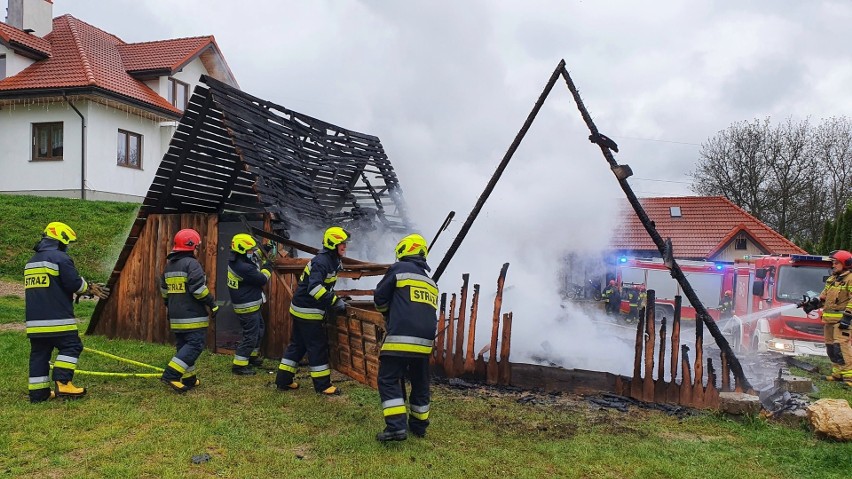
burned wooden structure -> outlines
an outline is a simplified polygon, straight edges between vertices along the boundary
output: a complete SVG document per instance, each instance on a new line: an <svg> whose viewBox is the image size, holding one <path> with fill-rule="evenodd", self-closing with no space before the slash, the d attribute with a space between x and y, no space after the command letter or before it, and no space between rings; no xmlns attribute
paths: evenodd
<svg viewBox="0 0 852 479"><path fill-rule="evenodd" d="M174 233L183 228L195 228L203 238L198 258L208 275L208 285L220 301L228 299L225 281L218 281L226 274L231 236L246 231L244 219L260 229L286 238L303 230L319 231L331 225L342 225L365 243L372 234L407 232L408 221L399 182L378 138L336 126L261 99L204 76L192 96L108 280L113 296L97 305L86 333L166 343L170 338L166 311L159 294L157 280L163 269ZM299 250L288 247L281 250L275 265L280 272L271 281L265 315L269 331L264 347L266 355L280 356L289 338L289 304L296 278L293 267L300 271L307 259L299 258ZM209 331L208 345L215 350L232 349L240 330L230 307L225 305ZM347 261L344 276L357 277L380 270L357 261Z"/></svg>

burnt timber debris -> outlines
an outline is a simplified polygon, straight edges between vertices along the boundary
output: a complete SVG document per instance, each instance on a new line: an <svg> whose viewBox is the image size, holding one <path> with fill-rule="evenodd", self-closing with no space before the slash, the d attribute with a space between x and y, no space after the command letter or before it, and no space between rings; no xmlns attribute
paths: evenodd
<svg viewBox="0 0 852 479"><path fill-rule="evenodd" d="M170 238L180 228L193 227L205 238L199 258L216 285L216 264L220 261L219 226L243 215L253 221L250 233L290 248L273 262L278 280L270 283L269 303L263 308L269 327L262 354L279 358L290 337L289 305L297 278L308 260L296 257L298 251L315 255L316 249L289 239L293 230L339 223L355 231L406 231L410 227L399 183L378 138L340 128L252 96L205 77L193 95L107 284L120 293L98 303L87 332L161 342L168 340L168 324L154 281L162 269ZM598 132L561 60L432 278L437 281L456 252L559 77L563 77L591 133L590 140L598 146L671 272L702 319L697 322L694 362L690 362L688 346L680 344L680 296L677 300L667 347L667 318L662 319L657 339L653 289L648 291L648 305L637 326L633 374L630 378L610 373L509 362L513 313L502 311L502 293L509 264L504 264L498 277L488 342L478 352L475 334L479 311L480 287L463 274L461 291L441 294L437 333L431 363L441 377L507 387L584 394L606 393L631 400L705 408L718 407L720 391L752 391L738 360L673 259L671 243L661 239L627 183L631 168L616 163L611 151L618 151L614 141ZM332 367L362 383L376 387L379 349L384 332L384 319L372 307L372 289L350 289L337 292L355 298L346 314L329 323ZM346 258L342 278L383 275L388 266ZM703 327L707 328L722 350L720 370L703 353ZM214 350L228 352L216 346L216 325L209 332ZM435 241L453 217L452 211L436 234ZM665 375L667 351L669 376Z"/></svg>

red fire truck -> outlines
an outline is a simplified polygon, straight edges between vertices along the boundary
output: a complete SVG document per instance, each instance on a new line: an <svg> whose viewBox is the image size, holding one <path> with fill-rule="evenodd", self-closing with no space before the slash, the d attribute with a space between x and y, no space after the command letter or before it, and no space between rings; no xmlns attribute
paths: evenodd
<svg viewBox="0 0 852 479"><path fill-rule="evenodd" d="M655 291L656 305L655 313L658 320L665 316L670 322L674 312L675 295L684 297L681 312L681 319L694 320L696 316L695 310L684 296L679 284L671 276L670 272L660 258L641 259L620 257L617 268L617 280L622 287L622 312L630 311L627 301L627 292L641 285ZM732 289L732 273L729 265L714 262L678 260L678 264L702 303L714 319L718 320L719 316L718 307L725 291Z"/></svg>
<svg viewBox="0 0 852 479"><path fill-rule="evenodd" d="M809 354L814 355L826 355L823 336L823 329L818 310L806 315L802 309L795 306L805 295L815 296L820 293L830 272L830 259L824 256L810 255L769 256L751 256L735 262L733 266L734 315L731 321L719 328L729 336L733 350L771 351L791 355Z"/></svg>

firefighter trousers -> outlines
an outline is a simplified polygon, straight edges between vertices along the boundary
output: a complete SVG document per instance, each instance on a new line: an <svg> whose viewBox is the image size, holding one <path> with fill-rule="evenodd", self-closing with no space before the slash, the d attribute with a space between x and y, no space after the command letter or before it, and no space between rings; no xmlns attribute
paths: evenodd
<svg viewBox="0 0 852 479"><path fill-rule="evenodd" d="M832 364L832 375L847 381L852 381L852 344L849 339L852 339L852 329L842 330L839 327L839 323L824 323L824 337L827 353Z"/></svg>
<svg viewBox="0 0 852 479"><path fill-rule="evenodd" d="M233 365L243 367L248 365L251 358L259 355L259 348L265 329L264 321L261 313L259 310L255 312L244 314L237 314L242 328L242 336L240 341L237 346L233 361Z"/></svg>
<svg viewBox="0 0 852 479"><path fill-rule="evenodd" d="M42 337L30 337L31 348L29 366L29 396L31 401L37 401L44 400L50 397L50 361L54 347L58 351L53 370L53 381L67 382L72 380L79 357L83 350L83 345L78 333L76 331L58 336Z"/></svg>
<svg viewBox="0 0 852 479"><path fill-rule="evenodd" d="M398 431L406 429L406 415L408 419L408 428L414 435L424 436L429 423L430 395L430 378L429 355L405 356L395 356L384 354L380 356L380 362L378 374L378 389L387 431ZM406 411L404 393L402 389L402 382L407 376L410 380L411 386L408 411Z"/></svg>
<svg viewBox="0 0 852 479"><path fill-rule="evenodd" d="M284 388L292 383L298 367L298 363L307 353L311 377L315 391L322 392L331 386L328 344L328 339L323 321L301 320L293 319L291 334L291 341L286 350L279 366L276 378L276 385L280 388Z"/></svg>
<svg viewBox="0 0 852 479"><path fill-rule="evenodd" d="M182 381L186 384L195 384L195 362L203 351L205 346L207 330L205 328L182 332L175 331L176 345L176 354L169 362L161 378L171 381Z"/></svg>

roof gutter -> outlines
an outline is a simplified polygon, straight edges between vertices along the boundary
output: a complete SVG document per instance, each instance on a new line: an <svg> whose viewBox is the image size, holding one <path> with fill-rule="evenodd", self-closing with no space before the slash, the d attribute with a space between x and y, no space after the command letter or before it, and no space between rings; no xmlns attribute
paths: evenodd
<svg viewBox="0 0 852 479"><path fill-rule="evenodd" d="M174 121L180 119L182 114L175 112L126 96L112 92L102 88L86 86L88 87L74 87L62 89L55 88L37 89L0 90L0 99L36 98L54 95L63 97L67 94L76 95L83 95L88 94L101 96L132 105L152 113L159 114Z"/></svg>
<svg viewBox="0 0 852 479"><path fill-rule="evenodd" d="M81 120L81 172L80 197L82 200L86 200L86 127L87 129L86 119L78 109L68 98L65 91L62 91L62 95L67 104L77 113Z"/></svg>

